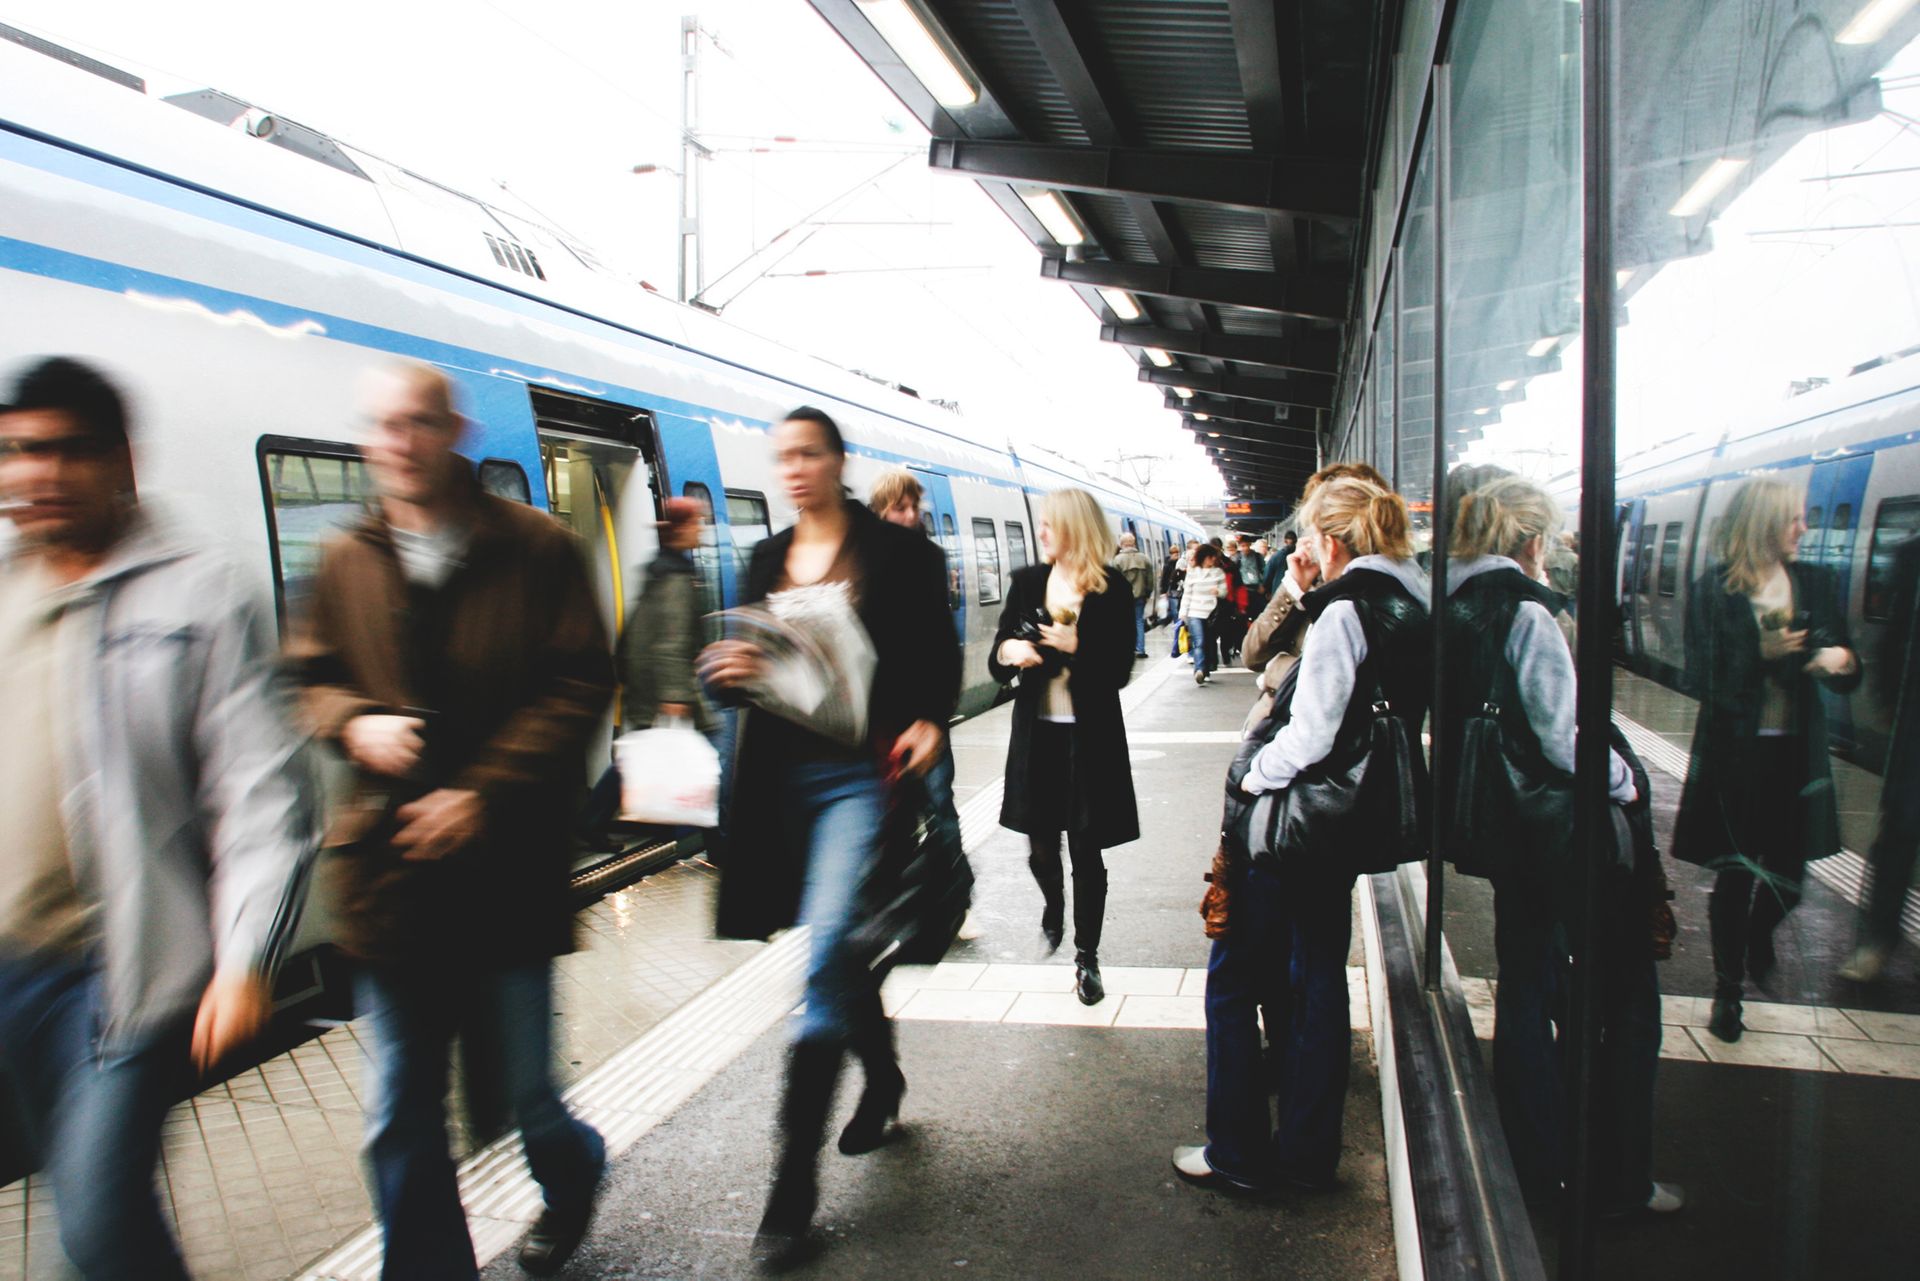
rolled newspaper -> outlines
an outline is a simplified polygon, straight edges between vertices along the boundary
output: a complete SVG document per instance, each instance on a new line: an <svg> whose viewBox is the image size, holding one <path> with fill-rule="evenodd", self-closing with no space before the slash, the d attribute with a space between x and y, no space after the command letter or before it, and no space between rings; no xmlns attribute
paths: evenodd
<svg viewBox="0 0 1920 1281"><path fill-rule="evenodd" d="M718 616L729 639L747 641L761 650L760 674L734 692L745 702L845 746L860 746L867 738L870 692L877 661L873 645L855 610L845 583L811 585L773 593L763 603L726 610Z"/></svg>

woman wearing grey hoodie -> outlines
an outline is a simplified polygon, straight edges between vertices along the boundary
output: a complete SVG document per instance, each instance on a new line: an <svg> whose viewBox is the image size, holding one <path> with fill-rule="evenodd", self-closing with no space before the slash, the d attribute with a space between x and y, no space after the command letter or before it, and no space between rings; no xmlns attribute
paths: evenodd
<svg viewBox="0 0 1920 1281"><path fill-rule="evenodd" d="M1557 506L1541 488L1518 476L1499 475L1460 497L1451 533L1446 610L1448 686L1462 714L1448 717L1449 747L1438 760L1448 775L1462 766L1465 718L1479 707L1498 718L1509 759L1544 787L1571 790L1575 759L1575 670L1568 644L1555 618L1564 601L1545 584L1548 551L1561 522ZM1553 1022L1564 1005L1569 963L1562 908L1571 889L1571 829L1558 848L1505 848L1462 835L1458 806L1448 853L1460 873L1489 877L1494 887L1498 984L1495 1001L1494 1082L1505 1137L1524 1190L1549 1196L1562 1179L1563 1081ZM1634 869L1614 869L1600 904L1604 1038L1602 1079L1607 1081L1603 1202L1609 1210L1677 1211L1684 1201L1679 1189L1650 1179L1653 1078L1659 1043L1657 975ZM1616 806L1639 800L1630 766L1610 750L1609 794Z"/></svg>
<svg viewBox="0 0 1920 1281"><path fill-rule="evenodd" d="M1310 831L1302 847L1256 855L1227 872L1225 927L1212 946L1206 994L1208 1064L1207 1145L1177 1148L1173 1163L1183 1178L1207 1186L1258 1190L1280 1185L1326 1187L1336 1172L1350 1057L1350 1023L1345 966L1350 941L1351 891L1356 872L1392 860L1378 851L1314 847ZM1318 488L1301 512L1302 539L1318 561L1322 583L1300 601L1312 623L1294 677L1281 687L1274 714L1284 724L1252 758L1240 788L1251 794L1281 791L1329 757L1348 722L1373 716L1374 681L1414 742L1424 717L1431 681L1427 584L1412 557L1407 510L1400 497L1364 480L1340 477ZM1292 1029L1282 1048L1277 1129L1269 1112L1256 1012L1263 1007L1277 1026Z"/></svg>

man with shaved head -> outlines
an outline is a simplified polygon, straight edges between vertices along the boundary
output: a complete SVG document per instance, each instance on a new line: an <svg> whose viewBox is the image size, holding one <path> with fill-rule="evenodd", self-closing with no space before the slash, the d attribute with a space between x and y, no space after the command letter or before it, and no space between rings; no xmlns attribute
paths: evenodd
<svg viewBox="0 0 1920 1281"><path fill-rule="evenodd" d="M309 727L353 766L356 788L327 835L340 873L343 947L359 961L355 1003L365 1022L373 1087L366 1149L385 1240L385 1278L474 1276L475 1262L444 1123L450 1044L457 1030L484 1025L502 1051L496 1064L547 1207L520 1252L521 1266L539 1275L557 1271L583 1238L605 1161L601 1136L567 1112L551 1077L552 957L572 950L569 810L584 772L583 750L612 694L612 661L584 562L570 535L544 513L482 492L471 463L456 451L463 428L447 376L427 365L393 364L372 374L364 389L366 459L377 497L366 518L325 545L310 606L290 647Z"/></svg>

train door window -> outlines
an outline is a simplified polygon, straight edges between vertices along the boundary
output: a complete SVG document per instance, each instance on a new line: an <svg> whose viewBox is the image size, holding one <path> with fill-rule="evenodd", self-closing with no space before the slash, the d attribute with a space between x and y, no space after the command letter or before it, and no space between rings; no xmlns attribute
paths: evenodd
<svg viewBox="0 0 1920 1281"><path fill-rule="evenodd" d="M259 455L277 598L282 623L303 613L310 596L325 537L363 515L373 494L365 462L351 446L267 438L260 443Z"/></svg>
<svg viewBox="0 0 1920 1281"><path fill-rule="evenodd" d="M1654 588L1655 552L1659 529L1658 524L1645 524L1643 528L1637 555L1637 574L1636 595L1651 596Z"/></svg>
<svg viewBox="0 0 1920 1281"><path fill-rule="evenodd" d="M975 518L972 525L977 577L978 601L984 605L1001 600L1001 564L996 530L992 520Z"/></svg>
<svg viewBox="0 0 1920 1281"><path fill-rule="evenodd" d="M1870 621L1886 621L1890 616L1897 585L1895 572L1898 551L1902 545L1920 533L1920 495L1884 501L1879 505L1870 542L1864 610L1864 616Z"/></svg>
<svg viewBox="0 0 1920 1281"><path fill-rule="evenodd" d="M1853 547L1853 509L1851 503L1840 503L1833 508L1828 527L1829 531L1825 548L1825 557L1845 578Z"/></svg>
<svg viewBox="0 0 1920 1281"><path fill-rule="evenodd" d="M724 606L719 565L718 531L714 519L714 507L709 487L700 482L686 482L682 488L682 496L700 505L702 509L700 540L692 553L696 572L696 579L705 611L711 613L719 611Z"/></svg>
<svg viewBox="0 0 1920 1281"><path fill-rule="evenodd" d="M729 489L726 493L728 523L733 541L736 569L740 581L744 582L754 546L771 534L768 504L763 493Z"/></svg>
<svg viewBox="0 0 1920 1281"><path fill-rule="evenodd" d="M1801 559L1817 562L1821 554L1821 549L1824 537L1824 509L1820 506L1814 506L1805 513L1805 529L1799 542L1799 555Z"/></svg>
<svg viewBox="0 0 1920 1281"><path fill-rule="evenodd" d="M1663 597L1672 597L1676 595L1679 576L1679 568L1683 526L1681 522L1671 522L1666 525L1660 548L1658 576L1658 594Z"/></svg>
<svg viewBox="0 0 1920 1281"><path fill-rule="evenodd" d="M1025 567L1030 563L1025 531L1023 525L1018 522L1006 522L1006 528L1008 547L1009 570L1016 571Z"/></svg>
<svg viewBox="0 0 1920 1281"><path fill-rule="evenodd" d="M483 491L494 496L525 505L531 505L530 485L525 469L517 462L500 459L485 459L478 466L478 478Z"/></svg>

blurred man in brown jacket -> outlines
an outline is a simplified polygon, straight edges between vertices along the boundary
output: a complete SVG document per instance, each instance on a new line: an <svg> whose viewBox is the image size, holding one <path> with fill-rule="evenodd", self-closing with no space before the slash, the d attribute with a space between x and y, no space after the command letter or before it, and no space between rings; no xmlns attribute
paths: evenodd
<svg viewBox="0 0 1920 1281"><path fill-rule="evenodd" d="M572 949L569 819L587 741L611 697L612 673L607 641L580 553L567 533L540 512L483 493L456 446L463 426L447 378L429 366L397 364L369 379L366 457L379 499L364 520L326 544L310 608L290 648L309 729L338 747L355 770L355 787L328 834L342 899L344 946L360 963L355 1002L366 1026L374 1085L366 1150L385 1237L385 1278L472 1276L476 1267L444 1127L449 1045L461 1025L491 1025L502 1053L498 1066L547 1208L522 1249L521 1265L538 1274L557 1270L583 1236L605 1161L602 1139L561 1104L550 1073L551 959Z"/></svg>

